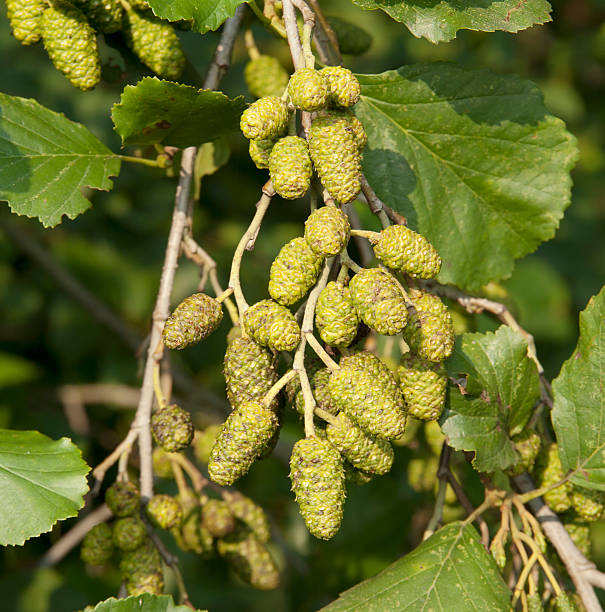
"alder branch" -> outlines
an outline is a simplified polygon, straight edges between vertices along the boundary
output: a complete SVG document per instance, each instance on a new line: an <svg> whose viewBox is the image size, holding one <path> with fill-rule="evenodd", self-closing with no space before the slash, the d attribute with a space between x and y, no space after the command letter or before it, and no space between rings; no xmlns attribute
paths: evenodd
<svg viewBox="0 0 605 612"><path fill-rule="evenodd" d="M54 545L49 548L39 562L39 567L50 567L61 561L68 553L80 543L88 531L96 525L106 521L113 515L110 509L104 504L103 504L79 520L77 524L57 541Z"/></svg>
<svg viewBox="0 0 605 612"><path fill-rule="evenodd" d="M576 546L557 515L546 505L542 498L537 498L528 502L529 507L540 523L545 534L552 544L565 566L569 575L573 582L587 612L602 612L602 608L594 591L594 586L605 589L605 573L599 571L594 563L585 557ZM523 474L512 478L513 483L520 492L526 493L535 489L534 484L528 474Z"/></svg>
<svg viewBox="0 0 605 612"><path fill-rule="evenodd" d="M318 0L307 0L315 14L316 22L316 27L314 31L314 40L321 62L327 65L342 65L343 61L340 51L337 38L325 17L321 8Z"/></svg>
<svg viewBox="0 0 605 612"><path fill-rule="evenodd" d="M293 0L284 0L282 4L283 8L283 15L288 43L293 62L295 70L303 69L306 65L298 28Z"/></svg>

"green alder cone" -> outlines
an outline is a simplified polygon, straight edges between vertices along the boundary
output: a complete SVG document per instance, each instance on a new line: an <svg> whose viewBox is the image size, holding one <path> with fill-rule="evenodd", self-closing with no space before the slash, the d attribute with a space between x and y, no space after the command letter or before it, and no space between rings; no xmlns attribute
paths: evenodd
<svg viewBox="0 0 605 612"><path fill-rule="evenodd" d="M225 492L225 500L232 514L250 528L252 532L259 541L264 543L269 541L270 537L270 528L267 516L262 508L251 499L238 492Z"/></svg>
<svg viewBox="0 0 605 612"><path fill-rule="evenodd" d="M537 482L538 487L550 486L556 483L562 479L564 475L556 443L552 443L542 448L537 458L534 475ZM557 513L561 513L567 510L571 507L571 498L572 486L570 482L565 482L564 484L548 492L543 495L544 500L553 511Z"/></svg>
<svg viewBox="0 0 605 612"><path fill-rule="evenodd" d="M244 77L248 88L251 94L257 98L261 98L267 96L276 96L280 98L288 84L289 76L285 69L275 57L261 54L247 63L244 70Z"/></svg>
<svg viewBox="0 0 605 612"><path fill-rule="evenodd" d="M360 55L366 52L370 47L372 43L372 37L367 31L352 23L335 16L327 16L326 18L330 26L338 40L340 50L342 54Z"/></svg>
<svg viewBox="0 0 605 612"><path fill-rule="evenodd" d="M211 450L222 427L222 424L214 424L207 427L202 431L195 431L192 446L195 458L202 464L207 464L209 460Z"/></svg>
<svg viewBox="0 0 605 612"><path fill-rule="evenodd" d="M100 523L91 528L84 537L81 547L80 554L82 561L89 565L97 566L105 564L111 558L113 551L112 531L107 523Z"/></svg>
<svg viewBox="0 0 605 612"><path fill-rule="evenodd" d="M198 496L189 491L186 493L178 496L179 503L183 511L183 520L180 527L174 527L170 530L179 548L185 551L191 551L205 558L210 558L214 552L214 539L212 535L202 524L201 515L200 500Z"/></svg>
<svg viewBox="0 0 605 612"><path fill-rule="evenodd" d="M348 418L343 412L336 417L339 425L328 424L326 430L328 439L352 466L367 473L382 475L390 471L394 458L393 446L386 440L380 439L365 432Z"/></svg>
<svg viewBox="0 0 605 612"><path fill-rule="evenodd" d="M85 15L88 20L95 30L106 34L118 32L122 26L123 9L119 0L75 0L75 4Z"/></svg>
<svg viewBox="0 0 605 612"><path fill-rule="evenodd" d="M164 345L171 349L182 349L204 339L217 329L223 318L222 304L214 298L202 293L197 293L188 297L180 303L166 321L163 331Z"/></svg>
<svg viewBox="0 0 605 612"><path fill-rule="evenodd" d="M348 347L356 337L359 324L359 318L351 296L350 289L335 281L330 281L321 292L318 298L315 314L315 323L320 337L326 344L340 348Z"/></svg>
<svg viewBox="0 0 605 612"><path fill-rule="evenodd" d="M338 409L332 404L328 389L328 383L330 376L330 372L326 367L323 367L312 373L308 371L309 378L313 395L316 402L317 407L335 415L338 413ZM304 405L305 407L304 396L299 384L299 390L294 400L294 405L299 414L304 415Z"/></svg>
<svg viewBox="0 0 605 612"><path fill-rule="evenodd" d="M403 397L391 372L373 353L365 351L341 358L340 368L332 373L328 384L328 388L333 404L364 430L383 439L396 439L402 436L405 430L406 420Z"/></svg>
<svg viewBox="0 0 605 612"><path fill-rule="evenodd" d="M353 113L350 109L332 109L322 112L320 116L325 117L332 121L342 120L346 122L350 130L353 134L359 151L362 151L365 147L367 143L367 135L361 122Z"/></svg>
<svg viewBox="0 0 605 612"><path fill-rule="evenodd" d="M327 114L316 118L313 122L309 134L309 146L310 154L322 184L328 191L335 201L341 204L348 203L357 197L361 189L361 156L358 141L358 137L349 119L337 115Z"/></svg>
<svg viewBox="0 0 605 612"><path fill-rule="evenodd" d="M425 421L433 421L439 419L444 407L447 387L447 374L442 364L435 364L422 359L414 355L408 354L403 356L397 371L400 386L409 415L417 419Z"/></svg>
<svg viewBox="0 0 605 612"><path fill-rule="evenodd" d="M291 76L288 85L288 93L293 106L301 110L313 112L319 110L327 105L329 96L328 83L320 71L317 71L311 68L302 68L294 72Z"/></svg>
<svg viewBox="0 0 605 612"><path fill-rule="evenodd" d="M532 594L527 596L528 612L543 612L544 610L540 594L537 591Z"/></svg>
<svg viewBox="0 0 605 612"><path fill-rule="evenodd" d="M285 307L294 304L304 297L315 284L320 273L324 259L313 251L304 238L299 237L292 240L283 246L271 266L269 285L269 293L274 300Z"/></svg>
<svg viewBox="0 0 605 612"><path fill-rule="evenodd" d="M412 277L427 279L435 278L441 267L441 258L431 244L421 235L402 225L393 225L382 230L377 243L374 247L374 252L377 258L385 265L390 268L400 270Z"/></svg>
<svg viewBox="0 0 605 612"><path fill-rule="evenodd" d="M553 608L554 612L578 612L578 608L570 597L566 592L562 591L555 597Z"/></svg>
<svg viewBox="0 0 605 612"><path fill-rule="evenodd" d="M145 525L138 516L131 516L116 520L113 526L113 544L118 548L124 551L132 551L140 547L145 541L147 537L147 533Z"/></svg>
<svg viewBox="0 0 605 612"><path fill-rule="evenodd" d="M53 0L52 5L44 11L40 25L45 49L54 65L74 86L84 91L94 88L99 82L101 78L101 66L95 31L88 23L83 13L70 3L63 0Z"/></svg>
<svg viewBox="0 0 605 612"><path fill-rule="evenodd" d="M249 338L245 337L239 337L229 344L224 357L224 375L226 383L227 396L231 406L236 409L245 402L256 400L261 401L279 377L275 367L274 358L270 352ZM279 401L277 397L271 404L270 408L275 411L278 409Z"/></svg>
<svg viewBox="0 0 605 612"><path fill-rule="evenodd" d="M154 440L167 452L178 452L183 450L189 446L193 440L194 428L190 413L177 405L169 405L159 409L151 416L151 428Z"/></svg>
<svg viewBox="0 0 605 612"><path fill-rule="evenodd" d="M262 300L249 308L243 315L243 324L247 334L260 345L276 351L292 351L297 347L300 341L300 328L293 314L284 306L272 300Z"/></svg>
<svg viewBox="0 0 605 612"><path fill-rule="evenodd" d="M569 519L563 519L564 526L576 546L587 559L591 558L592 551L591 532L589 522L584 521L576 517Z"/></svg>
<svg viewBox="0 0 605 612"><path fill-rule="evenodd" d="M120 481L115 481L107 490L105 494L105 502L109 508L116 517L125 517L138 514L140 506L140 494L136 485L129 481L124 482Z"/></svg>
<svg viewBox="0 0 605 612"><path fill-rule="evenodd" d="M129 597L135 597L147 593L147 594L158 595L162 594L164 589L164 580L161 571L157 571L151 573L141 572L137 572L131 576L125 577L126 592Z"/></svg>
<svg viewBox="0 0 605 612"><path fill-rule="evenodd" d="M123 34L128 45L141 62L160 77L172 80L177 80L183 71L186 61L179 39L171 24L161 20L148 13L141 14L131 10L127 10L124 15L123 24Z"/></svg>
<svg viewBox="0 0 605 612"><path fill-rule="evenodd" d="M140 547L132 551L126 551L122 554L119 566L120 572L122 576L126 577L139 572L146 573L161 572L162 568L162 564L160 555L154 544L150 540L146 540Z"/></svg>
<svg viewBox="0 0 605 612"><path fill-rule="evenodd" d="M445 360L451 355L454 345L455 335L451 316L447 308L438 297L424 292L413 289L409 291L410 301L408 305L409 322L404 331L404 338L411 349L421 357L429 361L438 362Z"/></svg>
<svg viewBox="0 0 605 612"><path fill-rule="evenodd" d="M269 161L271 152L276 142L274 139L265 139L263 140L250 140L249 145L249 154L253 162L258 169L269 169Z"/></svg>
<svg viewBox="0 0 605 612"><path fill-rule="evenodd" d="M295 199L303 197L308 191L313 170L306 140L295 136L287 136L277 141L270 153L269 160L269 173L276 193L285 199Z"/></svg>
<svg viewBox="0 0 605 612"><path fill-rule="evenodd" d="M395 335L401 332L407 324L408 314L404 296L400 287L392 275L378 267L359 271L352 279L349 284L352 300L361 320L377 332L384 335Z"/></svg>
<svg viewBox="0 0 605 612"><path fill-rule="evenodd" d="M233 411L226 420L211 452L208 469L211 480L222 486L231 485L248 471L280 425L276 413L256 401L246 401Z"/></svg>
<svg viewBox="0 0 605 612"><path fill-rule="evenodd" d="M580 518L588 522L592 522L602 519L605 508L605 493L601 491L587 489L583 487L572 485L571 495L571 502L574 510Z"/></svg>
<svg viewBox="0 0 605 612"><path fill-rule="evenodd" d="M532 472L535 462L541 447L541 438L539 434L535 432L526 430L512 438L515 448L520 456L519 461L506 471L511 476L519 475L525 472Z"/></svg>
<svg viewBox="0 0 605 612"><path fill-rule="evenodd" d="M6 0L7 14L14 37L24 45L31 45L39 41L42 36L41 25L42 15L46 6L44 2L40 0Z"/></svg>
<svg viewBox="0 0 605 612"><path fill-rule="evenodd" d="M216 499L210 499L202 504L201 512L202 524L213 537L223 537L233 531L236 525L236 520L229 507L225 501Z"/></svg>
<svg viewBox="0 0 605 612"><path fill-rule="evenodd" d="M232 568L239 577L254 588L261 590L272 590L279 586L280 579L279 570L268 549L255 535L252 530L245 525L239 524L232 533L218 540L217 549L220 555L227 560Z"/></svg>
<svg viewBox="0 0 605 612"><path fill-rule="evenodd" d="M250 105L242 114L240 121L240 128L244 136L249 139L254 140L276 139L282 136L287 130L289 117L288 106L280 97L272 96L265 96Z"/></svg>
<svg viewBox="0 0 605 612"><path fill-rule="evenodd" d="M281 428L283 424L283 417L281 407L281 403L279 407L275 413L277 417L278 421L278 425L270 439L259 449L258 459L261 460L268 458L273 452L277 444L281 432Z"/></svg>
<svg viewBox="0 0 605 612"><path fill-rule="evenodd" d="M183 518L183 511L177 499L169 495L161 494L153 496L147 504L145 509L148 518L153 525L162 529L169 529L180 526Z"/></svg>
<svg viewBox="0 0 605 612"><path fill-rule="evenodd" d="M152 455L152 462L154 475L158 476L159 478L170 479L174 476L171 462L167 453L160 447L156 446L153 450Z"/></svg>
<svg viewBox="0 0 605 612"><path fill-rule="evenodd" d="M329 95L329 103L338 107L348 108L356 104L360 98L361 90L359 82L350 70L341 66L329 66L322 69L320 73L328 83Z"/></svg>
<svg viewBox="0 0 605 612"><path fill-rule="evenodd" d="M302 516L310 533L318 539L330 539L338 532L342 519L345 496L344 471L340 454L329 441L312 437L300 440L294 445L290 461L290 476L293 490Z"/></svg>
<svg viewBox="0 0 605 612"><path fill-rule="evenodd" d="M346 246L350 237L350 224L347 215L340 209L333 206L324 206L312 212L305 223L305 229L304 236L311 249L318 255L326 257L334 256L340 253Z"/></svg>
<svg viewBox="0 0 605 612"><path fill-rule="evenodd" d="M344 461L343 466L344 464L345 481L359 486L363 486L372 480L373 474L366 473L352 466L348 461Z"/></svg>

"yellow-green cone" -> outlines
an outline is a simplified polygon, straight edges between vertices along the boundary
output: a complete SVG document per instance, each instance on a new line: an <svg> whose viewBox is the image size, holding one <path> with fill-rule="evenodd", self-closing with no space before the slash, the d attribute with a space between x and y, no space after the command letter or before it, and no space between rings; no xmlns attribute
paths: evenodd
<svg viewBox="0 0 605 612"><path fill-rule="evenodd" d="M113 526L113 531L112 535L113 543L116 547L124 551L131 551L136 549L143 544L147 537L147 533L145 525L141 519L137 516L131 516L116 520Z"/></svg>
<svg viewBox="0 0 605 612"><path fill-rule="evenodd" d="M590 525L588 522L580 520L577 516L572 518L565 518L563 521L564 526L576 546L585 557L591 559L592 547Z"/></svg>
<svg viewBox="0 0 605 612"><path fill-rule="evenodd" d="M124 517L134 515L139 512L140 504L140 494L136 485L129 481L124 482L120 481L115 481L107 490L105 494L105 502L109 508L116 517Z"/></svg>
<svg viewBox="0 0 605 612"><path fill-rule="evenodd" d="M588 522L592 522L602 519L605 508L605 493L602 491L593 490L573 485L571 492L571 502L574 510L580 518Z"/></svg>
<svg viewBox="0 0 605 612"><path fill-rule="evenodd" d="M212 534L202 525L201 518L201 510L199 497L189 492L188 494L179 496L179 501L184 513L184 517L181 526L172 528L171 532L177 543L180 548L185 551L191 551L205 558L212 556L214 540Z"/></svg>
<svg viewBox="0 0 605 612"><path fill-rule="evenodd" d="M269 169L269 163L270 155L276 141L273 139L266 139L264 140L250 140L249 145L249 154L256 167L260 169Z"/></svg>
<svg viewBox="0 0 605 612"><path fill-rule="evenodd" d="M190 413L177 405L169 405L159 409L151 416L151 426L153 437L158 445L167 452L178 452L183 450L189 446L193 440L194 430L193 424Z"/></svg>
<svg viewBox="0 0 605 612"><path fill-rule="evenodd" d="M203 293L197 293L188 297L180 303L166 321L163 332L164 344L171 349L182 349L204 339L218 328L223 318L222 306L216 299Z"/></svg>
<svg viewBox="0 0 605 612"><path fill-rule="evenodd" d="M192 444L194 455L199 462L203 464L207 464L209 460L210 454L213 446L219 433L222 428L222 424L215 424L207 427L202 431L195 431L193 442Z"/></svg>
<svg viewBox="0 0 605 612"><path fill-rule="evenodd" d="M397 439L404 433L406 422L406 415L403 398L396 381L391 372L373 353L365 351L341 358L340 368L332 373L328 384L328 388L333 404L367 432L384 439Z"/></svg>
<svg viewBox="0 0 605 612"><path fill-rule="evenodd" d="M162 565L160 554L152 543L148 539L143 545L133 551L124 552L120 564L120 572L122 577L125 581L128 595L132 596L144 593L161 594L164 587Z"/></svg>
<svg viewBox="0 0 605 612"><path fill-rule="evenodd" d="M247 63L244 70L244 77L248 88L251 94L257 98L261 98L265 96L281 96L288 83L289 76L287 72L275 57L261 54Z"/></svg>
<svg viewBox="0 0 605 612"><path fill-rule="evenodd" d="M359 55L365 53L370 47L372 43L372 37L367 31L352 23L335 16L327 16L326 18L330 26L334 32L338 40L340 51L344 54Z"/></svg>
<svg viewBox="0 0 605 612"><path fill-rule="evenodd" d="M537 458L534 474L538 487L550 486L556 483L562 479L564 475L556 443L552 443L542 448ZM565 482L564 484L548 492L543 495L544 500L554 512L559 513L566 511L571 507L571 498L572 486L570 482Z"/></svg>
<svg viewBox="0 0 605 612"><path fill-rule="evenodd" d="M272 300L263 300L251 306L243 315L243 324L247 334L260 345L276 351L292 351L298 346L300 339L300 328L291 312L284 306Z"/></svg>
<svg viewBox="0 0 605 612"><path fill-rule="evenodd" d="M90 529L84 537L81 547L80 554L82 560L85 564L96 566L105 564L111 558L113 551L112 531L107 523L100 523Z"/></svg>
<svg viewBox="0 0 605 612"><path fill-rule="evenodd" d="M269 158L269 173L276 193L285 199L295 199L303 197L308 191L313 170L306 140L295 136L287 136L277 141L271 151Z"/></svg>
<svg viewBox="0 0 605 612"><path fill-rule="evenodd" d="M250 105L242 114L240 121L240 128L244 136L249 139L255 140L276 139L283 135L287 129L288 125L289 116L287 104L277 96L265 96Z"/></svg>
<svg viewBox="0 0 605 612"><path fill-rule="evenodd" d="M327 105L329 94L328 83L324 78L322 73L311 68L303 68L294 72L291 76L288 85L288 92L293 106L304 111L316 111Z"/></svg>
<svg viewBox="0 0 605 612"><path fill-rule="evenodd" d="M386 474L391 468L394 457L393 446L386 440L380 439L365 432L348 418L343 412L336 417L339 425L328 424L326 430L328 439L351 465L358 469L370 474Z"/></svg>
<svg viewBox="0 0 605 612"><path fill-rule="evenodd" d="M350 109L331 109L326 111L322 111L321 115L329 118L333 121L340 120L344 120L348 125L354 136L359 151L362 151L365 147L367 143L367 135L361 122L353 113Z"/></svg>
<svg viewBox="0 0 605 612"><path fill-rule="evenodd" d="M231 512L228 505L225 501L216 499L208 499L202 506L201 512L202 520L202 525L215 537L223 537L234 530L236 524L234 515Z"/></svg>
<svg viewBox="0 0 605 612"><path fill-rule="evenodd" d="M355 307L362 321L379 333L385 335L395 335L401 332L406 325L408 318L408 313L402 291L397 282L391 274L379 268L372 268L359 271L352 279L349 284L352 299Z"/></svg>
<svg viewBox="0 0 605 612"><path fill-rule="evenodd" d="M100 32L108 34L117 32L121 29L122 25L123 8L119 0L75 0L74 4L83 12L94 29Z"/></svg>
<svg viewBox="0 0 605 612"><path fill-rule="evenodd" d="M335 415L338 413L338 409L332 403L328 389L328 383L330 376L330 372L326 367L322 367L313 372L308 370L308 374L312 391L317 407ZM304 397L299 383L299 390L294 400L294 405L298 413L304 415Z"/></svg>
<svg viewBox="0 0 605 612"><path fill-rule="evenodd" d="M374 247L374 252L377 258L385 265L390 268L400 270L413 277L425 279L435 278L441 267L441 258L426 238L403 225L393 225L382 230L377 243Z"/></svg>
<svg viewBox="0 0 605 612"><path fill-rule="evenodd" d="M539 592L535 591L534 593L528 594L527 599L527 612L544 612L544 608L542 602L541 596Z"/></svg>
<svg viewBox="0 0 605 612"><path fill-rule="evenodd" d="M435 364L422 359L414 355L409 354L402 357L398 370L398 375L400 386L409 415L420 420L429 421L438 420L444 407L447 384L447 376L443 364Z"/></svg>
<svg viewBox="0 0 605 612"><path fill-rule="evenodd" d="M147 516L152 524L157 527L168 530L174 527L179 527L183 518L183 511L177 499L169 495L161 494L156 494L148 502L145 508Z"/></svg>
<svg viewBox="0 0 605 612"><path fill-rule="evenodd" d="M541 446L541 436L537 433L532 431L526 430L512 438L515 448L519 454L520 458L512 467L507 470L507 473L512 476L520 475L524 472L530 472L532 471Z"/></svg>
<svg viewBox="0 0 605 612"><path fill-rule="evenodd" d="M556 612L579 612L577 607L569 595L564 591L562 591L555 597L553 611Z"/></svg>
<svg viewBox="0 0 605 612"><path fill-rule="evenodd" d="M361 90L359 82L350 70L341 66L329 66L322 69L320 73L328 83L329 95L329 103L338 107L348 108L356 104L360 98Z"/></svg>
<svg viewBox="0 0 605 612"><path fill-rule="evenodd" d="M70 3L63 0L53 0L52 6L46 9L42 15L41 26L44 47L55 67L64 74L71 84L84 91L92 89L99 83L101 76L101 69L99 52L96 39L96 33L88 23L83 13Z"/></svg>
<svg viewBox="0 0 605 612"><path fill-rule="evenodd" d="M46 5L42 0L6 0L7 14L14 37L24 45L30 45L39 41L42 35L41 28L41 21L43 12Z"/></svg>
<svg viewBox="0 0 605 612"><path fill-rule="evenodd" d="M322 340L329 345L341 348L349 346L356 336L358 330L359 318L352 299L349 288L331 280L321 292L318 298L315 314L315 324Z"/></svg>
<svg viewBox="0 0 605 612"><path fill-rule="evenodd" d="M302 236L292 240L283 246L272 264L270 272L269 293L274 300L284 306L293 305L305 296L317 281L323 262L323 257L316 254Z"/></svg>
<svg viewBox="0 0 605 612"><path fill-rule="evenodd" d="M277 588L280 580L279 571L268 549L254 534L250 528L240 523L235 531L217 541L217 549L220 555L228 561L232 568L239 577L256 589L263 590L271 590Z"/></svg>
<svg viewBox="0 0 605 612"><path fill-rule="evenodd" d="M211 452L208 470L211 479L218 484L224 486L232 484L247 472L272 437L279 424L278 417L273 411L254 401L244 403L233 411L226 420Z"/></svg>
<svg viewBox="0 0 605 612"><path fill-rule="evenodd" d="M273 357L269 351L247 337L240 337L230 343L225 354L223 371L226 383L227 396L232 407L237 408L244 402L255 400L261 401L278 378ZM278 399L272 402L270 407L275 411L278 407Z"/></svg>
<svg viewBox="0 0 605 612"><path fill-rule="evenodd" d="M342 521L345 493L343 464L340 454L329 441L312 437L300 440L294 445L290 461L290 476L294 493L302 516L311 534L320 539L330 539L336 534Z"/></svg>
<svg viewBox="0 0 605 612"><path fill-rule="evenodd" d="M232 514L238 519L247 525L260 542L267 542L270 538L270 529L268 519L263 509L251 499L236 491L234 492L225 492L224 497L227 504Z"/></svg>
<svg viewBox="0 0 605 612"><path fill-rule="evenodd" d="M150 14L141 14L131 10L127 10L124 15L123 24L123 33L128 45L143 64L159 76L166 79L175 80L179 78L184 68L186 60L178 37L170 23L161 20Z"/></svg>
<svg viewBox="0 0 605 612"><path fill-rule="evenodd" d="M347 215L341 210L333 206L324 206L312 212L305 223L305 231L304 235L305 239L313 251L320 256L328 257L338 255L346 246L350 236L350 224Z"/></svg>
<svg viewBox="0 0 605 612"><path fill-rule="evenodd" d="M449 357L453 349L455 337L452 319L447 308L438 297L418 290L410 290L409 294L411 301L408 305L409 322L404 331L404 338L411 349L421 357L429 361L436 362L443 361Z"/></svg>
<svg viewBox="0 0 605 612"><path fill-rule="evenodd" d="M350 120L329 114L324 116L319 116L313 121L309 134L309 148L311 157L323 185L337 202L342 204L355 200L361 189L361 158L357 136Z"/></svg>

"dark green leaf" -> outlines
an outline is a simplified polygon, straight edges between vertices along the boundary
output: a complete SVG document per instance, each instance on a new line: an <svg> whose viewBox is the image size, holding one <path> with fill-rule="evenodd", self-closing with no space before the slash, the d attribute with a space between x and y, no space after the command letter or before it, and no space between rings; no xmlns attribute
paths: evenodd
<svg viewBox="0 0 605 612"><path fill-rule="evenodd" d="M123 599L119 599L111 598L97 604L94 608L93 612L191 612L191 608L183 605L176 605L171 595L153 595L146 593L139 596L134 596Z"/></svg>
<svg viewBox="0 0 605 612"><path fill-rule="evenodd" d="M468 333L458 337L454 353L447 365L452 376L467 375L466 387L463 395L458 389L450 389L449 404L442 421L442 428L451 446L459 450L475 451L475 467L481 471L490 471L507 468L515 462L516 454L509 437L522 431L530 416L533 406L539 395L539 379L535 363L527 357L527 342L521 335L506 326L502 326L494 333Z"/></svg>
<svg viewBox="0 0 605 612"><path fill-rule="evenodd" d="M508 32L517 32L537 24L542 24L550 21L551 5L545 0L502 0L495 2L488 0L477 0L473 2L465 2L458 0L439 0L428 2L421 0L402 1L398 0L353 0L353 2L362 8L370 10L381 9L398 22L404 23L415 36L427 38L431 42L449 41L455 37L458 30L466 29L492 32L499 29Z"/></svg>
<svg viewBox="0 0 605 612"><path fill-rule="evenodd" d="M563 365L559 376L553 381L554 403L552 419L557 438L563 468L578 470L572 477L572 481L585 487L605 490L605 302L605 287L591 299L586 308L580 315L580 336L577 346L572 355Z"/></svg>
<svg viewBox="0 0 605 612"><path fill-rule="evenodd" d="M510 606L510 593L503 581L494 561L482 545L474 526L456 522L442 528L413 551L388 567L376 576L358 584L342 594L335 602L323 608L322 612L381 612L395 610L402 612L429 611L471 611L484 612L508 610Z"/></svg>
<svg viewBox="0 0 605 612"><path fill-rule="evenodd" d="M193 20L195 30L204 33L210 30L215 30L228 18L233 16L237 7L249 0L147 0L156 16L170 21Z"/></svg>
<svg viewBox="0 0 605 612"><path fill-rule="evenodd" d="M31 217L37 217L45 227L52 227L61 222L63 214L72 219L91 207L90 201L81 193L84 187L106 190L113 188L110 177L119 175L121 160L83 126L67 119L64 115L56 113L42 106L34 100L10 96L0 93L0 200L7 200L14 213Z"/></svg>
<svg viewBox="0 0 605 612"><path fill-rule="evenodd" d="M193 87L162 80L152 77L145 77L135 86L126 86L119 102L112 107L112 117L115 129L121 137L123 144L132 144L145 145L159 143L180 147L192 146L213 140L239 129L239 118L245 107L243 96L232 100L220 92L208 90L199 90Z"/></svg>
<svg viewBox="0 0 605 612"><path fill-rule="evenodd" d="M514 260L534 250L542 241L552 238L570 198L571 181L569 173L578 155L574 137L567 132L563 122L549 114L538 89L531 83L515 77L498 76L486 71L466 70L456 65L439 62L408 67L375 75L358 75L362 86L362 99L355 109L368 133L369 143L364 153L364 169L370 182L385 202L408 217L411 226L417 228L434 244L444 261L439 280L473 290L490 281L507 277L513 270Z"/></svg>
<svg viewBox="0 0 605 612"><path fill-rule="evenodd" d="M50 530L56 522L76 515L83 504L83 496L88 489L86 478L89 468L82 459L79 449L67 438L54 441L38 432L0 429L0 545L22 545L25 540Z"/></svg>

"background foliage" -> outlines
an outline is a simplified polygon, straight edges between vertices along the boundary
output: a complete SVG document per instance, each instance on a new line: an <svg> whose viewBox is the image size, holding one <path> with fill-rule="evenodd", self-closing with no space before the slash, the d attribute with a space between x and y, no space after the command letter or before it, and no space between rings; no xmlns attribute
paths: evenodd
<svg viewBox="0 0 605 612"><path fill-rule="evenodd" d="M555 237L516 265L513 275L492 291L512 306L522 325L536 337L538 352L550 378L577 345L578 313L600 288L605 277L604 119L605 53L605 5L598 0L553 1L553 23L517 34L460 31L452 43L436 46L410 35L407 29L378 11L366 12L346 0L321 2L327 12L341 15L374 32L374 45L368 54L349 63L356 72L371 73L422 61L455 60L468 70L485 68L534 80L544 92L546 105L579 138L580 158L574 173L573 201ZM54 440L67 435L81 448L88 463L94 466L122 438L132 415L130 408L94 404L86 409L94 427L90 436L67 418L58 394L61 385L97 382L138 386L138 364L127 345L95 322L9 240L0 240L0 428L38 429ZM431 510L432 494L417 493L407 484L408 461L428 447L421 436L411 446L398 449L392 473L350 492L342 531L329 543L314 541L306 532L288 491L287 466L279 457L267 460L242 481L242 489L264 504L284 538L275 554L287 568L282 585L276 592L260 593L233 583L222 560L205 563L193 555L183 555L184 574L192 599L215 611L276 609L284 612L314 610L334 600L340 592L381 570L417 545ZM14 217L12 221L42 243L56 260L124 318L142 337L148 328L172 209L175 182L162 171L123 165L118 191L92 193L93 207L83 215L52 230L42 230L37 221ZM114 58L113 69L106 69L106 82L93 92L79 95L51 66L41 48L22 48L10 35L4 13L0 17L0 80L6 94L36 98L41 104L87 126L106 146L119 151L120 139L113 130L109 110L127 84L135 84L143 75L125 48L102 51ZM4 548L0 554L0 584L7 609L28 612L73 610L116 593L120 579L116 572L86 573L75 551L57 568L35 569L34 563L71 523L67 520L52 532L19 548ZM195 214L195 234L216 259L224 282L234 247L248 222L263 174L252 167L243 137L230 135L231 163L205 178L200 209ZM253 259L244 260L242 274L251 300L263 298L268 268L281 244L298 234L306 213L302 204L281 202L271 210ZM219 399L223 395L221 364L227 326L224 330L174 360ZM185 81L198 87L217 40L216 34L179 33L189 60ZM224 81L225 92L233 99L244 90L242 72L246 57L243 45L236 48L234 67ZM184 260L178 272L173 303L190 293L197 281L197 270ZM221 417L220 404L210 399L191 406L200 425ZM484 315L470 319L458 316L458 332L495 330L496 322ZM257 28L258 43L280 54L288 66L287 52ZM595 561L605 565L605 543L594 530ZM285 425L284 438L294 440L301 428L294 418ZM465 482L472 490L475 474L463 465ZM366 226L376 223L359 207ZM199 29L204 29L209 15L199 15ZM481 489L477 481L474 501L480 501ZM359 6L382 4L365 0Z"/></svg>

